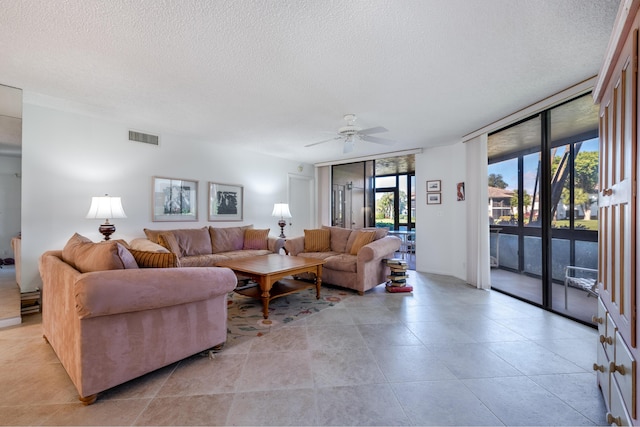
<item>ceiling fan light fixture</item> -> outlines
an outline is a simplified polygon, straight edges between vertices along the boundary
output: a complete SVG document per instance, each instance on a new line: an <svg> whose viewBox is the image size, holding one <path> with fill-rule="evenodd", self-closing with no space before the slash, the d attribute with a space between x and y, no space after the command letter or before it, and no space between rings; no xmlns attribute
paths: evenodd
<svg viewBox="0 0 640 427"><path fill-rule="evenodd" d="M354 125L356 118L355 114L345 114L343 117L347 124L348 125L338 128L338 136L333 138L305 145L306 148L330 141L342 139L344 142L344 153L351 152L353 148L355 137L362 141L371 142L387 145L393 145L395 141L382 138L372 137L369 135L373 134L387 132L388 130L381 126L363 129Z"/></svg>
<svg viewBox="0 0 640 427"><path fill-rule="evenodd" d="M353 126L357 118L355 114L345 114L343 118L346 121L349 126Z"/></svg>
<svg viewBox="0 0 640 427"><path fill-rule="evenodd" d="M358 133L361 129L361 128L352 125L348 125L348 126L341 127L338 131L339 134L348 136L352 136Z"/></svg>

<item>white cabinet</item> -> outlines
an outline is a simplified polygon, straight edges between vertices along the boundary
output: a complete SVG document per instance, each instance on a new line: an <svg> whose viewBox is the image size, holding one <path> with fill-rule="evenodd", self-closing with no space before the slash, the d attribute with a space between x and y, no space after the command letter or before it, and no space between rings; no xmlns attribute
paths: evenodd
<svg viewBox="0 0 640 427"><path fill-rule="evenodd" d="M600 163L598 209L599 226L598 243L598 279L599 311L594 320L598 323L599 335L597 358L594 368L608 409L607 423L619 425L639 425L637 406L638 402L636 387L638 380L636 361L640 355L637 332L639 324L637 306L640 295L637 280L638 251L636 250L639 230L638 223L639 213L637 191L639 155L639 135L638 118L640 114L638 60L640 25L640 0L622 0L602 67L599 73L593 95L600 108Z"/></svg>
<svg viewBox="0 0 640 427"><path fill-rule="evenodd" d="M602 392L608 409L607 422L613 425L632 425L632 418L636 418L636 361L622 337L602 300L599 298L598 313L593 320L598 324L599 340L597 355L597 362L592 365L597 374L597 380Z"/></svg>
<svg viewBox="0 0 640 427"><path fill-rule="evenodd" d="M598 314L593 319L598 325L598 329L599 343L597 347L597 362L593 364L593 369L596 371L598 384L601 389L606 402L610 402L610 381L609 368L611 359L609 357L606 350L607 346L607 314L606 309L600 298L598 301Z"/></svg>
<svg viewBox="0 0 640 427"><path fill-rule="evenodd" d="M610 363L609 370L612 376L612 383L616 383L619 388L624 405L633 416L636 417L636 389L635 385L636 381L636 361L618 331L616 332L615 347L615 357L613 363Z"/></svg>

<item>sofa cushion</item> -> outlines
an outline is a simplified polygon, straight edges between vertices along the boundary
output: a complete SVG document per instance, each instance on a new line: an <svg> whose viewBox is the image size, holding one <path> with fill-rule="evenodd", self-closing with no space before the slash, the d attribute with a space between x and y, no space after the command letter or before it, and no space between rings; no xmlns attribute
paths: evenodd
<svg viewBox="0 0 640 427"><path fill-rule="evenodd" d="M376 231L366 231L358 230L357 232L349 253L352 255L357 255L358 252L362 247L375 240L376 235Z"/></svg>
<svg viewBox="0 0 640 427"><path fill-rule="evenodd" d="M192 256L210 254L212 253L212 248L211 239L208 231L208 227L202 227L204 228L171 230L171 234L174 236L180 249L180 257L188 256Z"/></svg>
<svg viewBox="0 0 640 427"><path fill-rule="evenodd" d="M244 249L245 250L233 251L225 252L223 255L229 260L233 260L250 257L256 256L267 255L273 253L268 250L258 250L252 249L248 250Z"/></svg>
<svg viewBox="0 0 640 427"><path fill-rule="evenodd" d="M144 251L133 249L129 249L130 252L140 268L174 268L179 266L178 258L176 254L171 252L160 252Z"/></svg>
<svg viewBox="0 0 640 427"><path fill-rule="evenodd" d="M354 273L357 272L357 259L356 255L353 255L341 253L342 254L335 254L329 257L325 258L324 268L336 271L341 271L350 272Z"/></svg>
<svg viewBox="0 0 640 427"><path fill-rule="evenodd" d="M243 249L244 241L244 233L246 229L254 228L252 224L247 226L229 227L222 228L220 227L209 227L209 231L212 244L212 253L216 253L225 252Z"/></svg>
<svg viewBox="0 0 640 427"><path fill-rule="evenodd" d="M156 230L144 228L143 230L147 239L155 243L160 243L158 237L160 234L168 231L170 230Z"/></svg>
<svg viewBox="0 0 640 427"><path fill-rule="evenodd" d="M170 251L162 245L153 242L147 238L137 238L132 240L129 244L129 249L134 249L139 251L168 253Z"/></svg>
<svg viewBox="0 0 640 427"><path fill-rule="evenodd" d="M246 229L244 232L244 236L243 249L246 250L256 249L257 250L264 250L268 249L268 236L270 229Z"/></svg>
<svg viewBox="0 0 640 427"><path fill-rule="evenodd" d="M330 230L326 229L313 229L309 230L305 229L304 232L305 236L304 243L304 252L327 252L331 251L330 236L331 238Z"/></svg>
<svg viewBox="0 0 640 427"><path fill-rule="evenodd" d="M137 269L138 266L133 256L123 244L115 241L104 241L95 243L85 237L75 233L69 240L63 249L62 253L62 257L64 261L82 273L98 271L133 268Z"/></svg>
<svg viewBox="0 0 640 427"><path fill-rule="evenodd" d="M337 256L335 255L340 255L339 253L335 252L327 251L329 252L306 252L302 255L304 258L308 258L324 260L330 257Z"/></svg>
<svg viewBox="0 0 640 427"><path fill-rule="evenodd" d="M91 240L77 233L75 233L67 242L62 251L62 258L66 263L70 265L74 268L76 268L75 260L77 248L79 247L80 243L92 243Z"/></svg>
<svg viewBox="0 0 640 427"><path fill-rule="evenodd" d="M164 231L166 232L159 233L157 237L159 244L165 248L170 252L174 253L179 256L181 255L181 251L178 242L172 232L168 231Z"/></svg>
<svg viewBox="0 0 640 427"><path fill-rule="evenodd" d="M223 254L208 254L204 255L190 256L180 258L179 262L181 267L214 267L224 261L227 261L229 258Z"/></svg>
<svg viewBox="0 0 640 427"><path fill-rule="evenodd" d="M360 230L367 231L375 231L375 239L373 240L378 240L382 238L387 236L389 231L389 228L383 227L367 227Z"/></svg>
<svg viewBox="0 0 640 427"><path fill-rule="evenodd" d="M330 230L331 235L330 238L331 251L343 253L346 252L346 247L348 239L351 234L352 230L346 228L330 226L322 226L322 228Z"/></svg>

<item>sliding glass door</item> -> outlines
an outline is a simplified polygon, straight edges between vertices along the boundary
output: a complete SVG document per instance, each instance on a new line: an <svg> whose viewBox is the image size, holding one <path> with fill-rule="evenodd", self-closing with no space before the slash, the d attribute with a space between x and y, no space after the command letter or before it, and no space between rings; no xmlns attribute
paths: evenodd
<svg viewBox="0 0 640 427"><path fill-rule="evenodd" d="M591 270L597 268L597 218L595 206L597 202L598 150L598 113L589 93L490 135L488 143L489 163L488 171L491 257L493 288L587 323L591 322L591 316L596 310L596 300L588 287ZM580 280L566 279L577 272Z"/></svg>

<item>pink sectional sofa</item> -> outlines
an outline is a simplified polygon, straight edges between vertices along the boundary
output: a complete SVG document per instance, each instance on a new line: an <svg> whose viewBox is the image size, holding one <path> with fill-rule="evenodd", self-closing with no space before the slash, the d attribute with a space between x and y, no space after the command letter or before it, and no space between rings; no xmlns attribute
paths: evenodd
<svg viewBox="0 0 640 427"><path fill-rule="evenodd" d="M161 245L178 256L180 265L184 267L193 267L216 266L225 261L245 257L278 253L284 245L284 239L268 235L270 229L254 229L252 225L232 227L207 227L184 229L158 230L144 229L146 237L149 241Z"/></svg>
<svg viewBox="0 0 640 427"><path fill-rule="evenodd" d="M323 283L335 285L357 291L361 296L366 291L380 284L385 283L390 272L389 268L382 260L394 257L395 252L399 250L401 241L397 236L387 236L387 228L352 229L324 226L320 229L312 230L305 230L305 235L293 238L287 239L284 246L289 255L299 256L326 260L323 266L322 279Z"/></svg>
<svg viewBox="0 0 640 427"><path fill-rule="evenodd" d="M227 331L227 294L235 288L238 279L230 269L215 267L139 268L136 261L140 260L140 265L149 267L148 263L151 258L176 258L173 254L145 253L141 251L129 251L125 244L115 241L92 243L76 235L69 242L62 251L49 251L40 256L39 267L42 279L43 332L78 391L81 401L86 404L92 404L100 392L225 342Z"/></svg>

